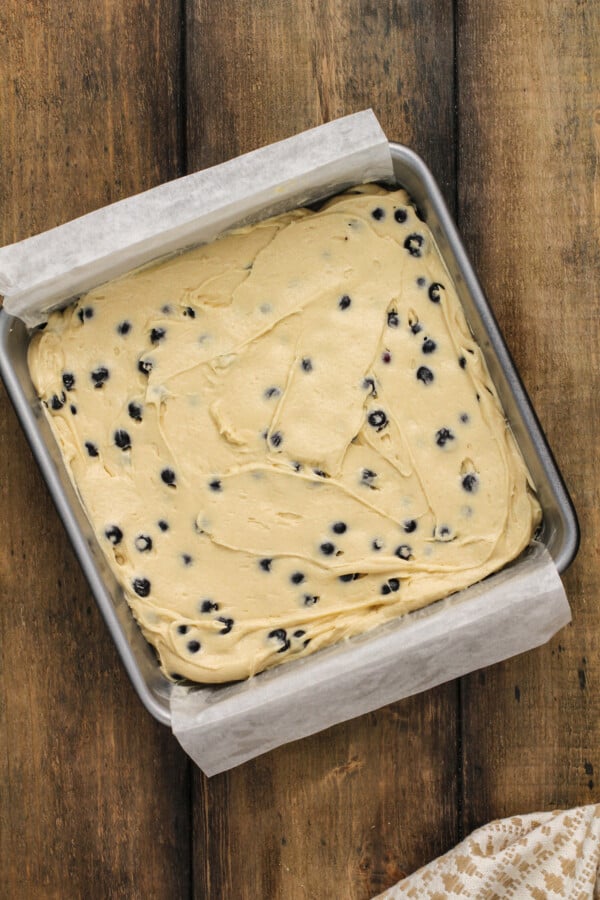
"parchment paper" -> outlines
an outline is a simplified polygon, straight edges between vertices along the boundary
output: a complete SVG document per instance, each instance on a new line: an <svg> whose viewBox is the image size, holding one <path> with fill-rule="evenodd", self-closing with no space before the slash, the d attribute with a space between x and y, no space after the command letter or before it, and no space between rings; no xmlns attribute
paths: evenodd
<svg viewBox="0 0 600 900"><path fill-rule="evenodd" d="M218 687L174 687L171 698L173 732L191 758L209 775L226 770L273 748L544 643L570 619L570 609L556 569L546 550L536 545L519 561L485 582L368 634L264 673L240 684ZM29 327L43 322L49 311L97 285L156 258L214 238L229 227L277 213L366 181L394 181L388 141L372 112L368 109L209 169L166 184L0 250L0 286L6 312L20 317Z"/></svg>
<svg viewBox="0 0 600 900"><path fill-rule="evenodd" d="M180 178L96 211L41 234L0 249L0 288L6 312L22 319L30 327L46 320L48 311L102 283L164 255L211 240L230 227L271 216L362 182L394 180L388 140L371 110L366 110L340 119L208 169Z"/></svg>
<svg viewBox="0 0 600 900"><path fill-rule="evenodd" d="M570 621L570 609L559 575L545 547L533 544L524 558L491 578L433 605L340 645L263 673L246 682L218 689L175 686L171 698L172 728L181 745L201 769L209 776L229 769L275 747L287 743L545 643L558 630Z"/></svg>

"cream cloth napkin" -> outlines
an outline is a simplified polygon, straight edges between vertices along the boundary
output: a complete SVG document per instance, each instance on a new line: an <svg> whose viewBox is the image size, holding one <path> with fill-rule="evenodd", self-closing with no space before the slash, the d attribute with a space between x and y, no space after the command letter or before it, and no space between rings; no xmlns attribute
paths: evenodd
<svg viewBox="0 0 600 900"><path fill-rule="evenodd" d="M494 821L477 830L455 848L417 871L373 900L401 900L408 897L417 900L449 900L453 898L485 900L508 898L515 900L553 900L560 897L569 900L586 900L600 897L600 804L566 810L524 815Z"/></svg>

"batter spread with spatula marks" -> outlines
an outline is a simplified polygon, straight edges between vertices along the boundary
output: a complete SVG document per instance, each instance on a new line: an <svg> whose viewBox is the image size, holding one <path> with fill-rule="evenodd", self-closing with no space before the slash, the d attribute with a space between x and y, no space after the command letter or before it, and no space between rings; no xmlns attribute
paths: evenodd
<svg viewBox="0 0 600 900"><path fill-rule="evenodd" d="M405 193L366 186L329 200L318 212L303 209L233 231L213 243L158 262L99 287L62 311L52 313L46 326L34 334L29 351L30 370L77 492L136 618L168 677L213 683L240 679L362 632L479 581L517 556L529 544L541 514L521 457L434 240Z"/></svg>

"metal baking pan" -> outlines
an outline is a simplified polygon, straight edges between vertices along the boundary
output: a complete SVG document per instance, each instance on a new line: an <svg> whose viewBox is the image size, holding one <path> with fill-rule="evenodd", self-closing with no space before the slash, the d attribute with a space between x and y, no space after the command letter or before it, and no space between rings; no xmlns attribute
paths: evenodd
<svg viewBox="0 0 600 900"><path fill-rule="evenodd" d="M538 538L547 548L560 572L564 571L576 556L579 540L579 529L573 505L494 317L477 280L435 180L421 159L412 150L392 142L390 146L397 183L408 191L422 217L431 229L456 288L472 331L484 354L493 381L509 422L531 474L543 512L543 522ZM21 424L73 545L74 549L134 687L147 710L161 723L170 724L169 694L172 685L161 673L154 653L135 622L123 593L107 563L64 467L56 444L36 394L27 366L28 329L20 320L9 316L0 308L0 372Z"/></svg>

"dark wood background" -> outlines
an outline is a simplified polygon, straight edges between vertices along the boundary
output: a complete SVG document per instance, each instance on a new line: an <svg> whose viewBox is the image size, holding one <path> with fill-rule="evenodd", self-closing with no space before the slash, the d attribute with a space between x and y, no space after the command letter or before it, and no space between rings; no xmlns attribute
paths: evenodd
<svg viewBox="0 0 600 900"><path fill-rule="evenodd" d="M91 898L365 900L456 843L473 828L497 816L600 801L600 616L599 335L600 135L600 4L595 0L498 0L492 4L470 0L163 0L5 0L0 7L0 243L10 243L120 198L347 113L372 105L389 137L410 145L424 157L441 183L575 501L582 528L582 550L565 577L574 622L545 647L263 756L209 781L192 766L170 733L145 712L127 680L9 404L0 387L0 895L10 898Z"/></svg>

